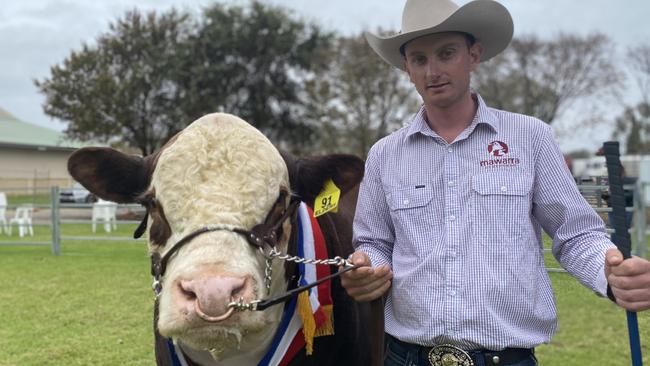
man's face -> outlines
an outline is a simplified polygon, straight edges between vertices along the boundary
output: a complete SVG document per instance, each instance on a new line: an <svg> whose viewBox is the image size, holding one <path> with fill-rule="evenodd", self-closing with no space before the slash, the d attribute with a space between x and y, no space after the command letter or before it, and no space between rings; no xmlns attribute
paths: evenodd
<svg viewBox="0 0 650 366"><path fill-rule="evenodd" d="M477 43L470 47L462 34L447 32L428 35L413 40L405 45L405 68L412 82L426 105L442 108L448 108L457 102L469 92L470 74L479 64L482 50L481 46Z"/></svg>

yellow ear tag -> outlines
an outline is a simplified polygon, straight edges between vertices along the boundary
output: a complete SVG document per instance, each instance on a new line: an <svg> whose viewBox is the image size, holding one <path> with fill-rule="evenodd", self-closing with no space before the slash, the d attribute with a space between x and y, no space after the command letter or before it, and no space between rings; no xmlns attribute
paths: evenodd
<svg viewBox="0 0 650 366"><path fill-rule="evenodd" d="M316 198L313 206L314 208L314 217L317 217L331 211L333 212L337 212L340 195L340 190L330 178L325 184L323 188L319 194Z"/></svg>

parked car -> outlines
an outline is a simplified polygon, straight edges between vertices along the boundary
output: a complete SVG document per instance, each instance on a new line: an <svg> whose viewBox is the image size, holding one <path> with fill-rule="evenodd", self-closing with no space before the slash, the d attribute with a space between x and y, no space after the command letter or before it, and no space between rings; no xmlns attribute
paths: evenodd
<svg viewBox="0 0 650 366"><path fill-rule="evenodd" d="M60 202L65 203L92 203L97 201L97 197L86 189L79 183L74 183L71 188L60 188L59 198Z"/></svg>

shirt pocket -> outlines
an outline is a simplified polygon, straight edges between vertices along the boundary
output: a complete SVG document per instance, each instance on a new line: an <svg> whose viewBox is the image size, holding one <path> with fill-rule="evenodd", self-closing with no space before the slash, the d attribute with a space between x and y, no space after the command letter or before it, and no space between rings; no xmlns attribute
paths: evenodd
<svg viewBox="0 0 650 366"><path fill-rule="evenodd" d="M530 194L532 186L532 177L526 173L516 172L490 172L472 176L472 183L471 215L473 239L477 243L495 248L510 246L521 240L523 234L528 232L530 225Z"/></svg>
<svg viewBox="0 0 650 366"><path fill-rule="evenodd" d="M404 188L399 188L388 191L387 200L391 213L391 217L394 223L395 229L399 231L408 231L408 228L433 225L436 221L436 216L430 206L433 196L433 191L431 186L420 185L422 186L412 186Z"/></svg>

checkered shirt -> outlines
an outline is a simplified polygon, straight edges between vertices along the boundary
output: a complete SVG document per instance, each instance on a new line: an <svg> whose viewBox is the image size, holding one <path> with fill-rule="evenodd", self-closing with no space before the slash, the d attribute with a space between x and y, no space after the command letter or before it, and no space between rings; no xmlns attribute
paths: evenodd
<svg viewBox="0 0 650 366"><path fill-rule="evenodd" d="M386 332L404 341L427 346L448 343L470 350L484 348L496 351L508 347L530 348L549 341L557 328L555 303L549 277L545 269L541 228L553 239L552 252L562 266L583 284L601 296L605 295L604 259L606 250L614 246L609 239L603 222L580 194L555 141L550 126L532 117L489 108L478 94L473 94L479 108L471 124L450 144L429 128L425 119L425 110L421 108L410 124L377 142L369 151L364 179L361 184L354 225L354 246L368 254L374 267L385 263L393 268L394 277L385 308Z"/></svg>

